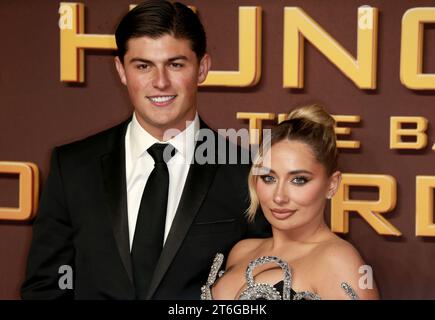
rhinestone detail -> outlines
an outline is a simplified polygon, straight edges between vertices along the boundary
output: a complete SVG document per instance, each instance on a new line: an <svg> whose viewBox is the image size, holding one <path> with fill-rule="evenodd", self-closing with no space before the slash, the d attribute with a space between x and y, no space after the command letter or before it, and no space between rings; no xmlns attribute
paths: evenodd
<svg viewBox="0 0 435 320"><path fill-rule="evenodd" d="M315 293L308 291L297 292L291 299L292 274L287 262L275 256L263 256L250 262L245 273L246 281L248 286L242 292L239 297L239 300L256 300L260 299L273 300L303 300L321 300L321 297ZM283 288L282 298L279 291L273 286L269 284L259 283L255 283L253 276L253 270L258 266L267 263L275 263L284 271ZM214 284L217 278L222 276L225 271L221 269L224 259L224 255L220 253L217 253L213 261L206 284L201 287L201 300L213 300L211 292L211 288ZM353 288L348 283L344 282L341 283L341 287L352 300L359 300L359 297Z"/></svg>
<svg viewBox="0 0 435 320"><path fill-rule="evenodd" d="M354 290L348 283L344 282L342 284L341 282L341 287L345 292L351 299L352 300L359 300L359 296L358 295Z"/></svg>
<svg viewBox="0 0 435 320"><path fill-rule="evenodd" d="M220 253L217 253L213 261L206 284L201 287L201 300L213 300L211 292L211 288L215 282L218 275L222 276L223 275L219 271L222 265L224 259L224 255Z"/></svg>
<svg viewBox="0 0 435 320"><path fill-rule="evenodd" d="M259 284L255 283L253 275L253 270L258 266L268 263L274 263L278 265L284 272L283 287L283 295L282 300L290 300L291 284L292 279L290 270L286 261L284 261L277 257L273 256L265 256L256 259L250 262L247 268L245 276L248 287L241 293L239 299L244 300L253 300L261 298L268 300L281 300L281 294L272 285L263 283Z"/></svg>

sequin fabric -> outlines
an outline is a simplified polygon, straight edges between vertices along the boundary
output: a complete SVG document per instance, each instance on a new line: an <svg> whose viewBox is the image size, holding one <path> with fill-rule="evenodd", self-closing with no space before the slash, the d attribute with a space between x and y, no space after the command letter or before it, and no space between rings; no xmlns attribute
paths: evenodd
<svg viewBox="0 0 435 320"><path fill-rule="evenodd" d="M309 291L296 292L291 298L292 276L291 271L286 261L274 256L264 256L251 261L248 265L245 275L247 286L242 292L239 297L239 300L257 300L261 299L268 300L320 300L321 296ZM276 263L283 271L283 290L282 295L273 285L261 283L256 283L253 276L253 270L257 267L267 263ZM209 275L206 284L201 287L201 300L213 300L211 289L217 278L222 276L225 272L221 269L224 259L224 255L220 253L217 253L213 261ZM358 296L351 286L345 282L341 283L341 287L352 300L359 300Z"/></svg>
<svg viewBox="0 0 435 320"><path fill-rule="evenodd" d="M287 263L279 258L272 256L264 256L250 262L247 268L245 275L247 284L247 288L243 290L239 297L240 300L256 300L260 299L273 300L290 300L291 278L291 274ZM280 293L274 286L267 284L259 283L255 283L253 275L253 271L256 267L268 263L274 263L278 265L284 272L283 287L283 291L282 298Z"/></svg>
<svg viewBox="0 0 435 320"><path fill-rule="evenodd" d="M345 282L341 283L341 286L348 296L353 300L359 300L359 296L357 294L351 286Z"/></svg>

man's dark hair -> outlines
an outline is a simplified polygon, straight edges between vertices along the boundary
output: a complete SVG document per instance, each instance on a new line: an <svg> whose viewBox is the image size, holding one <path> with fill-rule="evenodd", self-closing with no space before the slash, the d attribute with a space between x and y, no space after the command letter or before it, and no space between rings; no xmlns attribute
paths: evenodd
<svg viewBox="0 0 435 320"><path fill-rule="evenodd" d="M129 39L145 36L155 39L167 34L171 35L176 38L189 40L191 44L191 48L195 53L199 61L203 57L206 51L206 35L202 23L196 14L188 7L178 2L172 3L168 1L158 0L149 0L138 5L124 16L117 28L115 35L117 47L118 47L117 54L122 62L127 49L127 43Z"/></svg>

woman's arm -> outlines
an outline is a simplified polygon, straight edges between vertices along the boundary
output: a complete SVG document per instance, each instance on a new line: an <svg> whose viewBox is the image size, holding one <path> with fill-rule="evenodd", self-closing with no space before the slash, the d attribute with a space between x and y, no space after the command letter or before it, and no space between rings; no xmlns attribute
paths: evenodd
<svg viewBox="0 0 435 320"><path fill-rule="evenodd" d="M379 299L379 295L373 274L373 269L365 263L356 249L348 242L341 240L325 246L319 254L319 262L315 268L314 287L322 299L329 299L333 300L346 299L352 299L355 292L358 299Z"/></svg>

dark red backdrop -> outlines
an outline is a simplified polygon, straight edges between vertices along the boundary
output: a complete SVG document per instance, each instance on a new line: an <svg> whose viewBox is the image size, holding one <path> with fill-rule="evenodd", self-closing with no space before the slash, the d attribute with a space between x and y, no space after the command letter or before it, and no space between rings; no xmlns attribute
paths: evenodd
<svg viewBox="0 0 435 320"><path fill-rule="evenodd" d="M430 148L435 142L431 121L435 120L435 91L413 91L404 87L399 81L401 20L406 10L413 7L434 6L433 1L380 0L374 1L332 0L328 1L316 0L197 1L191 0L188 4L196 6L207 30L209 42L209 50L213 58L213 69L236 69L238 64L238 7L255 5L263 8L262 78L257 86L248 89L225 88L202 88L199 98L199 112L212 128L236 128L247 127L247 122L236 119L236 112L284 112L301 103L320 102L333 114L360 115L363 121L353 128L352 138L362 141L360 150L341 152L340 166L343 172L385 174L393 175L398 181L397 207L385 216L404 234L400 237L379 236L358 214L351 214L350 232L345 237L358 248L367 262L373 266L382 297L404 299L435 298L435 274L432 270L435 263L434 238L415 237L415 175L435 175L433 163L434 152ZM127 95L117 78L110 53L91 51L86 54L86 82L83 86L60 83L58 11L60 0L21 1L0 1L0 111L0 161L28 161L36 163L40 169L42 187L48 173L50 152L54 146L76 140L109 127L128 117L131 109ZM378 86L376 90L364 91L359 89L310 44L306 44L305 87L301 90L282 89L283 11L285 6L300 6L350 52L355 55L356 44L357 8L366 4L379 8ZM0 221L0 299L17 299L25 268L25 262L31 238L31 223L17 223ZM429 121L429 145L425 150L402 152L389 149L389 120L390 116L425 116ZM112 34L119 19L128 9L129 1L83 0L86 7L86 33ZM18 180L14 177L0 174L0 206L16 206L18 202ZM425 28L424 71L435 73L435 26L430 24ZM374 191L354 190L352 197L375 198Z"/></svg>

